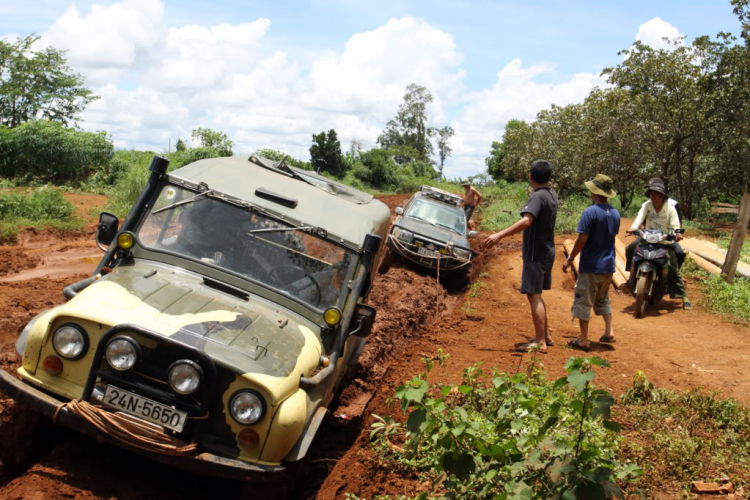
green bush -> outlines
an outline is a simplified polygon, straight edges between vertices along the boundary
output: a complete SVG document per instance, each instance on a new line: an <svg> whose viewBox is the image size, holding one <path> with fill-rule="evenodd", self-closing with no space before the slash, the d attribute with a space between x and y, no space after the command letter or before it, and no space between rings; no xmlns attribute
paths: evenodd
<svg viewBox="0 0 750 500"><path fill-rule="evenodd" d="M610 420L610 408L615 401L606 390L594 389L591 383L595 376L594 367L608 367L610 363L597 357L569 359L565 366L568 375L550 383L536 364L525 374L495 374L488 383L478 365L464 370L463 383L457 386L430 385L426 378L433 365L432 358L424 358L427 371L397 389L395 395L407 417L405 423L396 422L392 417L377 417L370 434L375 452L389 469L441 483L444 498L479 499L520 499L575 498L604 499L623 495L616 482L624 485L642 473L636 464L621 463L615 456L619 440L616 433L621 426ZM445 358L439 351L438 358L441 364Z"/></svg>
<svg viewBox="0 0 750 500"><path fill-rule="evenodd" d="M81 224L74 216L75 209L71 203L64 199L62 192L54 188L47 186L33 190L30 194L12 193L0 194L0 244L15 244L19 226L32 226L49 225L57 227L63 230L77 230Z"/></svg>
<svg viewBox="0 0 750 500"><path fill-rule="evenodd" d="M85 132L64 127L61 123L38 120L25 123L15 128L0 130L0 176L20 179L26 183L48 182L59 184L68 182L81 183L100 170L104 169L113 157L114 153L112 142L104 132L97 133Z"/></svg>

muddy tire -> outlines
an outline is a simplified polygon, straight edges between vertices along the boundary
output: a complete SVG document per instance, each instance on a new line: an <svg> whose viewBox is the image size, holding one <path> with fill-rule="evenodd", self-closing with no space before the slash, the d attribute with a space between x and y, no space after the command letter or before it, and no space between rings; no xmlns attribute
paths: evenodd
<svg viewBox="0 0 750 500"><path fill-rule="evenodd" d="M468 268L466 269L462 269L458 271L455 271L448 275L444 283L447 287L454 291L459 291L464 289L469 286L470 282L470 269Z"/></svg>
<svg viewBox="0 0 750 500"><path fill-rule="evenodd" d="M648 301L646 295L650 287L652 276L649 272L649 274L639 276L637 281L635 294L636 298L635 307L635 318L642 318L645 313L645 308Z"/></svg>
<svg viewBox="0 0 750 500"><path fill-rule="evenodd" d="M52 426L51 422L29 409L14 402L12 409L0 419L0 475L7 476L16 476L27 470L50 446L51 430Z"/></svg>
<svg viewBox="0 0 750 500"><path fill-rule="evenodd" d="M392 265L395 258L393 252L390 248L386 246L381 260L377 270L378 274L384 274L388 272Z"/></svg>

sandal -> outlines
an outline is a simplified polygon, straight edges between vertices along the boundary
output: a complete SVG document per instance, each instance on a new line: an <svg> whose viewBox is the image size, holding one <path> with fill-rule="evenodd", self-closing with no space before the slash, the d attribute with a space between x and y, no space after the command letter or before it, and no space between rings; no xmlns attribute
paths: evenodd
<svg viewBox="0 0 750 500"><path fill-rule="evenodd" d="M614 337L608 337L605 335L603 335L599 340L600 343L614 343L616 342L616 338Z"/></svg>
<svg viewBox="0 0 750 500"><path fill-rule="evenodd" d="M693 308L692 304L687 300L684 300L683 303L683 309L686 310L692 310Z"/></svg>
<svg viewBox="0 0 750 500"><path fill-rule="evenodd" d="M585 352L589 352L591 347L590 344L585 346L581 345L579 342L580 338L576 338L568 341L568 346L572 348L581 350Z"/></svg>
<svg viewBox="0 0 750 500"><path fill-rule="evenodd" d="M520 344L514 349L518 352L528 353L531 352L538 352L546 354L547 353L546 349L542 350L539 344L531 343Z"/></svg>

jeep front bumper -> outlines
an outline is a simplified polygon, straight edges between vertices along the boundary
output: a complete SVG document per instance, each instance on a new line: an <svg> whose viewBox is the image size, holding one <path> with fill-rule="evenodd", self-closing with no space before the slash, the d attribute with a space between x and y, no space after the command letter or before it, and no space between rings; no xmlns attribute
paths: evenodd
<svg viewBox="0 0 750 500"><path fill-rule="evenodd" d="M219 477L232 480L268 483L276 483L284 480L288 474L288 469L281 465L266 465L250 464L239 460L227 458L205 452L187 457L168 456L142 450L122 442L99 430L85 419L63 407L58 411L61 401L30 385L17 379L4 370L0 370L0 391L19 403L28 407L37 413L52 420L57 412L56 423L76 431L113 444L125 449L176 468L186 470L196 474Z"/></svg>

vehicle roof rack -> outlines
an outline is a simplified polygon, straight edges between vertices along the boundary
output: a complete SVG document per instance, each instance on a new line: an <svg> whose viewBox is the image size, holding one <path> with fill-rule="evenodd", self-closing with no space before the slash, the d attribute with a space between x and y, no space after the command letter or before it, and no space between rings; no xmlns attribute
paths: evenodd
<svg viewBox="0 0 750 500"><path fill-rule="evenodd" d="M434 187L424 185L426 186L420 186L420 191L423 195L454 205L460 206L463 200L460 196Z"/></svg>

